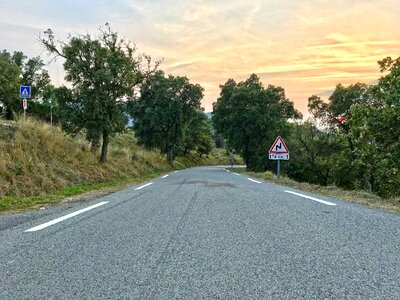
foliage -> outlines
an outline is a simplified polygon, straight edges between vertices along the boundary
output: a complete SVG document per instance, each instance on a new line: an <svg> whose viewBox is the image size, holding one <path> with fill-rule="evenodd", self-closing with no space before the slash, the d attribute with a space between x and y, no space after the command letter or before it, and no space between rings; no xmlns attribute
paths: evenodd
<svg viewBox="0 0 400 300"><path fill-rule="evenodd" d="M270 85L265 89L256 74L252 74L249 79L238 83L231 79L221 86L221 91L220 96L217 101L213 106L213 120L216 130L226 138L229 147L233 148L241 154L249 170L262 171L266 169L270 163L267 159L267 152L277 135L281 135L285 136L288 132L288 119L300 117L300 113L295 110L291 101L287 99L283 88Z"/></svg>
<svg viewBox="0 0 400 300"><path fill-rule="evenodd" d="M49 73L44 68L44 64L40 57L27 58L22 52L17 51L12 54L4 50L0 54L0 101L4 107L4 114L7 119L12 119L14 114L22 112L22 102L19 98L19 86L23 84L31 86L31 97L29 103L29 112L40 117L43 117L37 114L42 110L43 101L45 101L49 98L51 89Z"/></svg>
<svg viewBox="0 0 400 300"><path fill-rule="evenodd" d="M212 131L212 125L210 121L206 115L199 109L193 116L189 122L188 126L184 128L183 138L178 148L178 153L183 155L187 155L190 151L194 150L201 156L205 154L209 154L213 148Z"/></svg>
<svg viewBox="0 0 400 300"><path fill-rule="evenodd" d="M388 72L388 74L380 78L378 84L370 86L359 83L345 87L339 84L329 99L328 103L323 102L318 96L309 97L309 110L319 123L326 126L326 132L335 136L345 147L340 147L333 153L345 172L335 172L335 166L328 166L331 176L328 181L347 188L362 188L367 191L373 191L386 198L400 195L400 126L400 58L394 60L389 57L379 62L382 72ZM342 123L337 118L342 116L346 117ZM307 181L312 181L311 176ZM311 139L308 144L312 145Z"/></svg>
<svg viewBox="0 0 400 300"><path fill-rule="evenodd" d="M293 125L293 129L287 144L291 152L290 159L286 172L287 175L296 180L304 182L304 181L325 186L329 184L338 184L342 177L342 172L347 174L351 171L347 164L343 164L344 151L346 151L346 140L344 140L342 135L337 134L320 130L312 123L309 121L302 124Z"/></svg>
<svg viewBox="0 0 400 300"><path fill-rule="evenodd" d="M100 162L106 161L109 140L112 135L123 132L125 128L124 123L124 107L121 101L124 98L133 96L135 86L141 82L146 75L154 70L150 68L151 60L149 56L135 56L136 48L134 44L119 38L118 34L112 30L107 23L104 28L100 28L100 35L94 38L88 34L72 36L64 43L57 42L53 34L52 30L48 29L45 33L45 37L40 40L48 51L56 56L60 56L65 59L64 66L66 73L65 79L72 84L71 91L64 87L58 91L58 99L62 117L61 121L64 129L68 132L75 133L85 129L87 139L95 145L102 139L102 148Z"/></svg>
<svg viewBox="0 0 400 300"><path fill-rule="evenodd" d="M225 146L225 142L222 136L221 135L221 134L215 132L213 138L214 136L215 147L218 148L224 148Z"/></svg>
<svg viewBox="0 0 400 300"><path fill-rule="evenodd" d="M193 118L198 118L201 111L200 102L203 96L203 88L197 84L191 84L186 77L175 77L170 74L167 78L162 71L157 71L154 75L150 76L143 84L140 90L140 96L134 101L128 102L128 110L134 121L134 130L140 144L148 148L156 148L167 155L168 162L172 164L178 147L185 143L184 139L186 134L186 142L188 147L192 148L188 136L192 132L188 132L190 126L194 127Z"/></svg>
<svg viewBox="0 0 400 300"><path fill-rule="evenodd" d="M359 105L352 108L352 117L349 123L352 129L349 134L354 141L355 154L357 158L356 161L366 172L372 190L383 196L388 197L396 195L400 195L400 93L400 58L393 60L389 57L380 62L381 72L390 71L386 76L381 77L377 85L371 88L371 92L374 98L374 102L370 104Z"/></svg>
<svg viewBox="0 0 400 300"><path fill-rule="evenodd" d="M20 102L18 98L18 91L20 83L20 70L17 65L5 57L3 52L0 56L0 102L3 107L3 113L7 119L12 119L14 112L20 108Z"/></svg>

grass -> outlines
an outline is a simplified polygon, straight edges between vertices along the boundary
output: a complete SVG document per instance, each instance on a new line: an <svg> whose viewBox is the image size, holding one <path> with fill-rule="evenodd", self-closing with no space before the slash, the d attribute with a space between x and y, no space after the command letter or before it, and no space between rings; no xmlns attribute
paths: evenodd
<svg viewBox="0 0 400 300"><path fill-rule="evenodd" d="M132 133L118 135L111 140L109 147L108 163L104 164L98 164L99 153L92 153L89 145L82 136L72 137L64 134L59 127L53 127L47 124L31 119L8 122L0 121L0 212L23 210L61 202L66 197L70 197L91 191L115 190L124 187L128 184L136 183L173 170L202 165L212 165L227 164L228 159L224 150L216 149L207 157L199 157L195 152L183 157L178 157L175 161L174 168L167 164L165 156L156 151L147 150L138 146Z"/></svg>
<svg viewBox="0 0 400 300"><path fill-rule="evenodd" d="M74 185L66 187L51 193L44 195L24 197L18 196L7 196L0 198L0 212L21 211L39 208L43 206L60 203L68 197L72 197L73 202L79 201L82 198L74 196L83 195L88 192L101 191L105 194L110 193L133 184L152 178L159 176L161 172L157 173L151 173L144 176L128 178L125 177L113 179L98 183Z"/></svg>
<svg viewBox="0 0 400 300"><path fill-rule="evenodd" d="M244 173L250 176L264 180L267 182L286 186L308 192L315 193L348 201L359 204L365 205L374 208L382 209L393 212L400 213L400 199L399 197L387 199L382 198L374 194L363 191L355 190L346 190L333 186L321 186L313 184L295 181L287 177L281 177L279 180L276 175L269 171L261 173L250 172L245 169L234 168L233 171L240 173Z"/></svg>

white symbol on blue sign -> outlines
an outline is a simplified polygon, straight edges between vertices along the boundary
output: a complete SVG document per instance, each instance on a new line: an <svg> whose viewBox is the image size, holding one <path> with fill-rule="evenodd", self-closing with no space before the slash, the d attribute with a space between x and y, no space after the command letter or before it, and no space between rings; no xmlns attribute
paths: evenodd
<svg viewBox="0 0 400 300"><path fill-rule="evenodd" d="M31 96L31 87L29 86L20 86L20 98L25 98L23 99L30 98Z"/></svg>

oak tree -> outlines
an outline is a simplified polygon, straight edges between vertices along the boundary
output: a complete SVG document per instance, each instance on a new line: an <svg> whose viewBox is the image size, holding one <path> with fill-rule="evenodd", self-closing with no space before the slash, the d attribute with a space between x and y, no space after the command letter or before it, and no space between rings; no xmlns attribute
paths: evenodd
<svg viewBox="0 0 400 300"><path fill-rule="evenodd" d="M84 129L87 139L95 144L102 140L100 162L105 163L107 156L108 145L111 136L124 130L124 100L134 95L134 88L149 74L157 68L158 62L151 66L151 58L147 55L137 55L135 44L122 38L106 24L105 27L99 28L100 34L94 38L90 34L70 36L66 42L57 41L52 31L48 29L41 41L45 48L56 57L60 57L64 59L65 78L72 86L69 92L64 88L59 92L60 107L63 117L61 122L65 131L73 133Z"/></svg>

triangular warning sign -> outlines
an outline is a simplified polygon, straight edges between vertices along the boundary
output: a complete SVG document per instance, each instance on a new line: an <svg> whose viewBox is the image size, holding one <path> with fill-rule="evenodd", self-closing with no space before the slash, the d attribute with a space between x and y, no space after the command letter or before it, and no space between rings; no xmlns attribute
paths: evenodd
<svg viewBox="0 0 400 300"><path fill-rule="evenodd" d="M288 154L289 152L289 151L283 140L280 136L278 136L272 146L269 151L270 154Z"/></svg>

